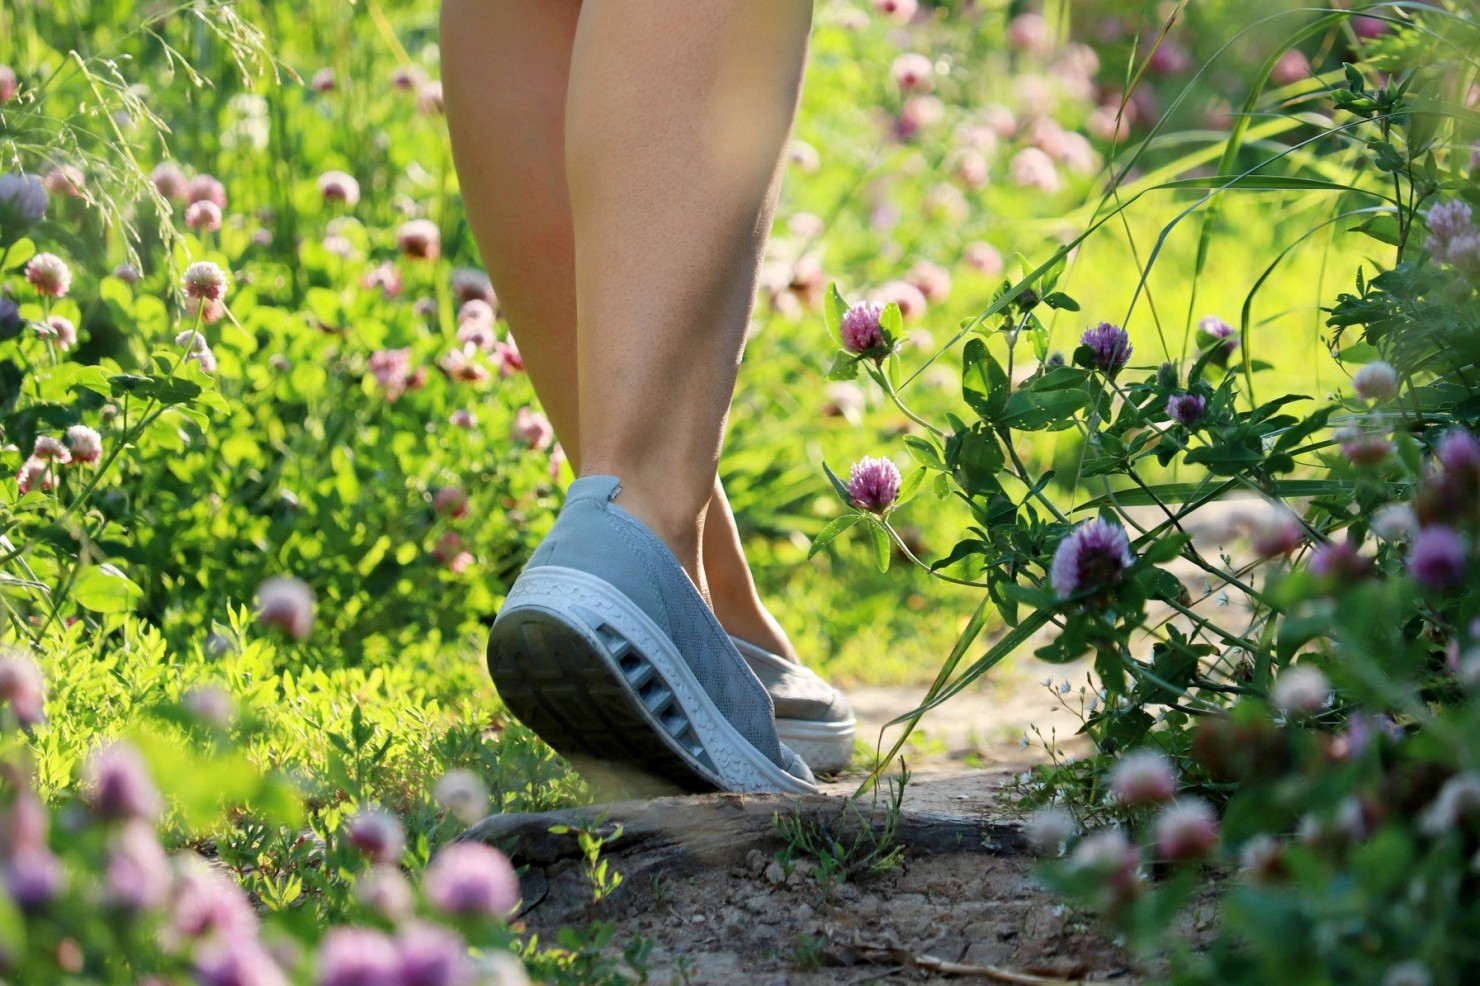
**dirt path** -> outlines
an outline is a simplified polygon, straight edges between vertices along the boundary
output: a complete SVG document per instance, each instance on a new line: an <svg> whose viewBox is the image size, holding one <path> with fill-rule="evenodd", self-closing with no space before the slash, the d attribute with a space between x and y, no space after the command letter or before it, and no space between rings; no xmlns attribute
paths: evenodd
<svg viewBox="0 0 1480 986"><path fill-rule="evenodd" d="M492 819L469 834L510 848L526 867L523 925L549 943L565 928L613 921L612 953L640 936L651 942L651 981L728 984L914 983L964 977L987 982L1136 981L1126 957L1085 921L1033 882L1031 859L1003 790L1015 773L1041 758L1015 741L1028 724L1054 722L1062 735L1078 726L1035 680L1007 678L997 688L966 693L933 715L923 741L913 745L898 839L906 848L900 861L879 871L831 877L817 856L790 846L777 830L776 816L801 825L819 846L826 837L854 850L846 855L856 864L878 843L871 834L885 823L887 811L845 808L862 773L830 780L820 797L802 800L765 796L718 795L613 803L584 811ZM595 904L592 881L572 835L550 835L551 824L589 826L610 838L602 854L623 883ZM863 689L853 693L862 735L876 736L881 724L916 705L922 689ZM993 978L990 969L1019 979Z"/></svg>

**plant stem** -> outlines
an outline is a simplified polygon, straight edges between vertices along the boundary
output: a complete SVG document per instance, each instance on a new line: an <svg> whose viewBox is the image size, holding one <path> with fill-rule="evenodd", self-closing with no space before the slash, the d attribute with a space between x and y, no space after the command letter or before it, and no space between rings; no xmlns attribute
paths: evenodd
<svg viewBox="0 0 1480 986"><path fill-rule="evenodd" d="M885 519L880 518L878 522L907 560L923 570L933 577L946 582L975 588L990 589L989 583L984 583L961 579L942 574L933 570L917 558L904 543L897 531Z"/></svg>
<svg viewBox="0 0 1480 986"><path fill-rule="evenodd" d="M1066 515L1044 495L1040 487L1028 479L1028 471L1012 443L1010 430L1006 428L999 428L998 435L1016 471L1015 475L1060 523L1071 524Z"/></svg>
<svg viewBox="0 0 1480 986"><path fill-rule="evenodd" d="M921 417L906 406L888 379L887 374L882 372L878 366L866 366L867 372L881 387L889 398L902 413L913 422L919 425L938 437L944 439L948 434Z"/></svg>

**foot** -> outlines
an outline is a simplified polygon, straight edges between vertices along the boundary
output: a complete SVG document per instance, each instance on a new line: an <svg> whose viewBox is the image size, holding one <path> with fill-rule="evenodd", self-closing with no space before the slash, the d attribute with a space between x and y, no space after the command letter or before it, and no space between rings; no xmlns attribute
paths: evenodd
<svg viewBox="0 0 1480 986"><path fill-rule="evenodd" d="M711 600L716 617L732 637L742 640L795 664L802 663L790 640L778 622L760 601L752 584L743 592L735 592L723 589L717 581L711 581Z"/></svg>
<svg viewBox="0 0 1480 986"><path fill-rule="evenodd" d="M844 770L852 760L856 722L850 707L843 695L801 663L786 633L760 600L747 568L739 577L711 581L713 607L717 617L735 642L738 650L769 693L775 710L777 732L783 743L797 753L814 773L834 774Z"/></svg>
<svg viewBox="0 0 1480 986"><path fill-rule="evenodd" d="M553 529L515 583L489 637L488 664L501 696L514 714L562 754L614 760L668 778L692 790L815 792L811 771L778 739L771 701L673 553L644 524L613 502L620 488L615 476L591 476L575 481Z"/></svg>
<svg viewBox="0 0 1480 986"><path fill-rule="evenodd" d="M774 706L777 732L781 742L798 754L814 773L835 774L845 769L852 760L856 721L846 698L836 689L806 667L738 637L733 637L737 649L770 695Z"/></svg>

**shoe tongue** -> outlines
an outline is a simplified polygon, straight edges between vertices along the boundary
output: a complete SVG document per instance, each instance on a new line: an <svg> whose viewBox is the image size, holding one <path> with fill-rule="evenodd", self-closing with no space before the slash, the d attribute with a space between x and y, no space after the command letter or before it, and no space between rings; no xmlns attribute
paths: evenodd
<svg viewBox="0 0 1480 986"><path fill-rule="evenodd" d="M612 500L620 489L620 480L614 476L596 475L578 478L568 488L566 497L568 501L579 499L599 499L605 501Z"/></svg>

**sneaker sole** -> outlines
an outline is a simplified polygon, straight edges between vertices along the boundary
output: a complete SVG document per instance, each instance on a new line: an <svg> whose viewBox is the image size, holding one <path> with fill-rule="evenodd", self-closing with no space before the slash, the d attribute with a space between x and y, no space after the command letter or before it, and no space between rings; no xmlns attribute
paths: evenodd
<svg viewBox="0 0 1480 986"><path fill-rule="evenodd" d="M796 753L816 773L837 773L848 767L853 757L853 743L856 730L856 721L829 722L778 717L776 721L778 735L782 742Z"/></svg>
<svg viewBox="0 0 1480 986"><path fill-rule="evenodd" d="M545 565L518 578L489 635L487 666L502 699L513 714L563 756L621 762L673 781L690 790L767 791L814 794L817 787L784 771L745 739L715 706L666 634L618 589L587 572Z"/></svg>

